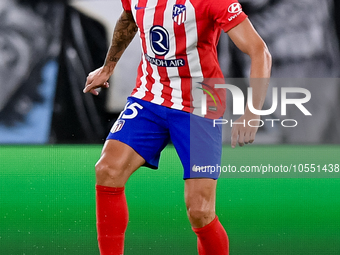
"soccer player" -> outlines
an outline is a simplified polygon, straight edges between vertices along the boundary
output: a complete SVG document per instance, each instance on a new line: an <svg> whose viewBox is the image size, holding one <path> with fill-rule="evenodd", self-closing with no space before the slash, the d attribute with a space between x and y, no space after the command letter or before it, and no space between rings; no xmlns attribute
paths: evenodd
<svg viewBox="0 0 340 255"><path fill-rule="evenodd" d="M271 57L264 42L254 29L237 0L121 0L124 9L115 27L112 43L103 66L89 74L83 91L98 95L97 88L108 88L108 78L113 74L116 64L138 31L142 50L142 59L139 66L136 86L129 98L126 106L111 130L105 143L100 160L96 163L96 189L97 225L99 248L102 255L119 255L124 253L124 236L128 221L128 212L124 189L125 184L133 172L143 165L157 169L160 153L171 139L183 164L185 185L185 199L187 214L193 230L197 236L198 254L203 255L229 255L229 243L227 234L215 213L216 186L219 173L210 173L202 170L202 166L219 165L221 158L221 127L213 127L212 120L198 115L195 107L197 96L204 88L198 89L190 84L193 79L204 85L205 78L223 78L218 62L216 47L221 30L226 32L239 49L250 56L252 62L250 73L251 80L250 84L253 88L253 104L256 109L261 109L265 98L271 67ZM232 130L232 148L239 142L240 146L254 141L257 128L246 125L235 125ZM260 119L246 108L245 113L237 122ZM213 114L216 109L209 107L209 112Z"/></svg>

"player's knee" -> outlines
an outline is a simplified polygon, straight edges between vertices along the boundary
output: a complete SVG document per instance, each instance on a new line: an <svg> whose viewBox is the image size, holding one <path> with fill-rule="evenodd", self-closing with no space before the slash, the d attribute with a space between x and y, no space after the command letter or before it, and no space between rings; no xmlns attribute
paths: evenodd
<svg viewBox="0 0 340 255"><path fill-rule="evenodd" d="M187 212L189 219L189 221L194 225L207 225L205 224L209 222L209 220L215 217L215 211L211 209L207 208L201 208L189 207L187 208Z"/></svg>
<svg viewBox="0 0 340 255"><path fill-rule="evenodd" d="M116 182L120 182L120 181L123 177L124 170L124 166L120 164L118 163L120 162L112 163L108 163L102 160L99 160L96 165L95 167L97 182L98 184L98 180L100 183L109 181L114 183Z"/></svg>

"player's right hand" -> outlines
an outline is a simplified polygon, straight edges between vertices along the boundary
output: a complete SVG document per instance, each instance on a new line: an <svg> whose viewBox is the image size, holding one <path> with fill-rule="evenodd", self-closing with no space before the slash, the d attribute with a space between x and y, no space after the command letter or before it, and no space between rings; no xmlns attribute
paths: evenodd
<svg viewBox="0 0 340 255"><path fill-rule="evenodd" d="M89 92L93 94L93 95L97 95L100 93L95 89L102 88L108 88L109 86L108 80L112 74L113 73L109 71L107 67L103 66L90 73L89 74L86 81L85 87L83 91L83 93L87 93Z"/></svg>

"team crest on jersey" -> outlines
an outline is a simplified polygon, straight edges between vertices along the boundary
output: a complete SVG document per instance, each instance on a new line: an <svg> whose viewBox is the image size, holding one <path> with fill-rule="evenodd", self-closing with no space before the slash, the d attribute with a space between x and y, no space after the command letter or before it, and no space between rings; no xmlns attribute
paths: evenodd
<svg viewBox="0 0 340 255"><path fill-rule="evenodd" d="M185 5L176 4L173 8L173 17L172 15L174 22L175 22L179 25L183 24L186 20L186 7Z"/></svg>
<svg viewBox="0 0 340 255"><path fill-rule="evenodd" d="M117 120L113 126L110 131L111 133L115 133L121 130L123 127L125 123L125 120Z"/></svg>

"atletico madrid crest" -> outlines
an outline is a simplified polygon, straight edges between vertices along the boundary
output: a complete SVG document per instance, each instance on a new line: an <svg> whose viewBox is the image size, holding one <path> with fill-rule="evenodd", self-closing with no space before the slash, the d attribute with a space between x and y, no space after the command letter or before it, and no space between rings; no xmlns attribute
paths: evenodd
<svg viewBox="0 0 340 255"><path fill-rule="evenodd" d="M125 120L117 120L114 124L110 131L111 133L115 133L121 130L123 127L125 123Z"/></svg>
<svg viewBox="0 0 340 255"><path fill-rule="evenodd" d="M179 25L180 25L186 21L186 7L185 5L175 4L173 8L173 18L174 22L175 22Z"/></svg>

